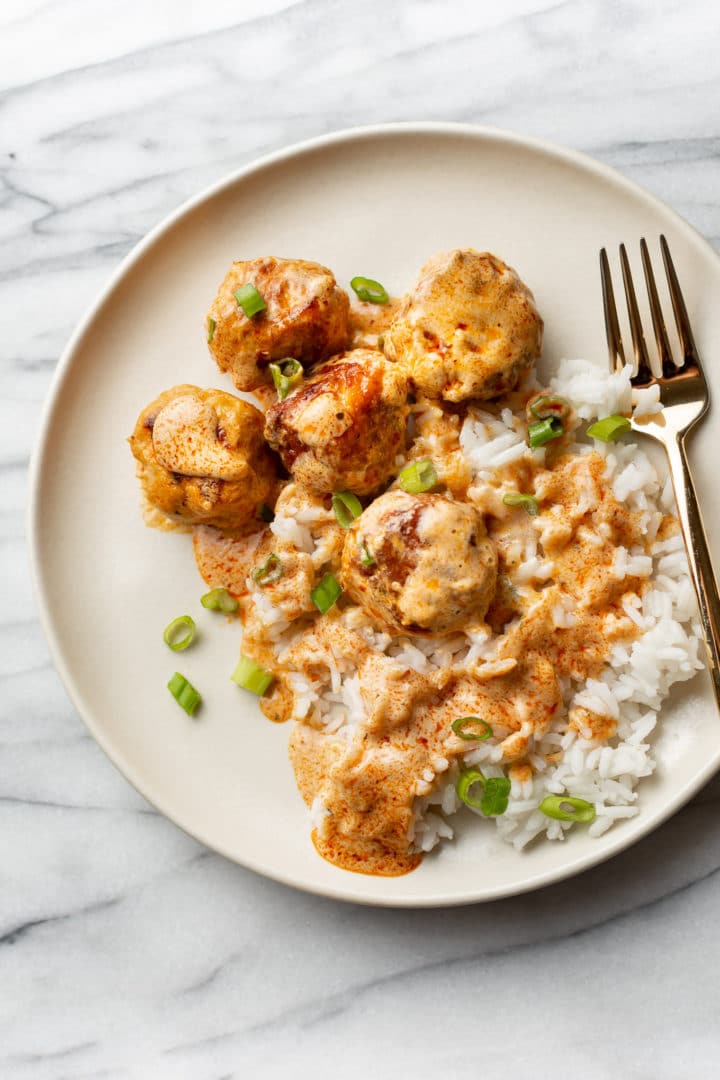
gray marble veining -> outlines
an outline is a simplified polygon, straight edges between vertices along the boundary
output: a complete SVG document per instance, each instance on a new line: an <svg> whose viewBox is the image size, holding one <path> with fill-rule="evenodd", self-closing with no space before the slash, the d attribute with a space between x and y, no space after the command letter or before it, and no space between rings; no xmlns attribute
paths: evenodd
<svg viewBox="0 0 720 1080"><path fill-rule="evenodd" d="M291 0L200 3L95 0L6 0L0 11L0 475L0 596L0 1075L5 1080L87 1078L346 1077L504 1074L515 1078L577 1075L585 1080L713 1077L718 1069L717 971L720 964L720 783L714 782L663 828L606 866L536 894L475 908L420 913L365 909L296 893L229 864L202 849L150 809L110 765L74 714L51 663L34 612L24 532L27 466L42 402L58 357L77 319L130 247L181 200L262 152L336 128L394 119L454 119L514 128L591 152L663 197L720 247L719 6L708 2L482 2Z"/></svg>

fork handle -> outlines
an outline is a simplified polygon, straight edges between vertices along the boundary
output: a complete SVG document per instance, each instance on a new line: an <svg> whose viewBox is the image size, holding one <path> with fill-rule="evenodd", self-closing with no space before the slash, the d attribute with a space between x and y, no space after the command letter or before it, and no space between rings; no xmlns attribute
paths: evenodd
<svg viewBox="0 0 720 1080"><path fill-rule="evenodd" d="M669 439L666 444L672 480L676 498L678 515L685 541L690 571L698 601L709 667L716 699L720 707L720 597L711 559L706 535L689 466L683 435L679 435L674 439Z"/></svg>

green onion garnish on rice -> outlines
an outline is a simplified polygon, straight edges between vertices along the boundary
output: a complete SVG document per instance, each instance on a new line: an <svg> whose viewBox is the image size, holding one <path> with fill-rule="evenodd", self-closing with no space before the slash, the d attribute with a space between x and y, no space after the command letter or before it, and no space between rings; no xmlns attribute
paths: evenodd
<svg viewBox="0 0 720 1080"><path fill-rule="evenodd" d="M348 491L344 491L333 494L332 499L332 508L338 522L342 528L348 529L352 524L362 513L362 506L356 495Z"/></svg>
<svg viewBox="0 0 720 1080"><path fill-rule="evenodd" d="M527 409L528 419L531 417L537 420L545 419L554 417L560 420L562 420L569 416L571 409L570 403L565 398L548 394L544 394L529 403Z"/></svg>
<svg viewBox="0 0 720 1080"><path fill-rule="evenodd" d="M627 432L631 429L631 423L629 419L620 415L610 415L597 421L587 429L587 434L591 437L606 442L616 441L619 437Z"/></svg>
<svg viewBox="0 0 720 1080"><path fill-rule="evenodd" d="M263 696L273 682L274 677L273 673L269 672L250 658L240 654L240 660L230 678L238 685L259 696Z"/></svg>
<svg viewBox="0 0 720 1080"><path fill-rule="evenodd" d="M534 496L512 491L504 494L502 500L505 505L511 507L523 507L529 515L536 516L539 512L539 502Z"/></svg>
<svg viewBox="0 0 720 1080"><path fill-rule="evenodd" d="M398 475L398 481L401 488L408 493L415 494L430 491L438 482L437 472L432 461L428 459L409 463Z"/></svg>
<svg viewBox="0 0 720 1080"><path fill-rule="evenodd" d="M490 724L486 721L480 718L472 716L466 716L453 721L451 725L452 731L459 737L464 740L481 741L485 741L493 735L493 730Z"/></svg>
<svg viewBox="0 0 720 1080"><path fill-rule="evenodd" d="M167 686L174 698L189 716L193 715L201 701L201 696L198 692L181 673L175 672L169 681Z"/></svg>
<svg viewBox="0 0 720 1080"><path fill-rule="evenodd" d="M478 769L468 769L461 773L456 784L456 791L458 796L465 805L478 810L485 816L492 817L502 815L507 809L511 787L511 781L505 777L494 777L486 778ZM481 788L481 795L474 794L473 791L479 784Z"/></svg>
<svg viewBox="0 0 720 1080"><path fill-rule="evenodd" d="M188 615L183 615L171 621L165 629L163 635L163 639L166 645L173 651L183 651L191 644L195 636L196 628L194 620Z"/></svg>
<svg viewBox="0 0 720 1080"><path fill-rule="evenodd" d="M285 400L289 393L303 378L304 370L300 362L295 359L291 358L278 363L270 363L269 368L280 401Z"/></svg>
<svg viewBox="0 0 720 1080"><path fill-rule="evenodd" d="M583 799L567 795L548 796L540 803L539 810L545 815L556 820L587 823L591 822L595 819L596 813L594 805Z"/></svg>
<svg viewBox="0 0 720 1080"><path fill-rule="evenodd" d="M237 610L239 605L237 599L231 595L227 589L219 587L211 590L201 597L201 603L204 608L214 611L220 611L227 614L233 613Z"/></svg>
<svg viewBox="0 0 720 1080"><path fill-rule="evenodd" d="M383 286L375 280L360 276L355 276L350 283L352 288L360 300L367 302L378 304L386 304L389 300L388 294Z"/></svg>
<svg viewBox="0 0 720 1080"><path fill-rule="evenodd" d="M511 781L505 777L489 777L485 782L483 797L480 808L482 813L487 817L501 816L507 810L511 788Z"/></svg>
<svg viewBox="0 0 720 1080"><path fill-rule="evenodd" d="M262 296L255 286L251 283L247 283L235 290L234 295L240 308L242 309L247 318L251 318L257 314L265 310L267 306Z"/></svg>
<svg viewBox="0 0 720 1080"><path fill-rule="evenodd" d="M332 573L328 573L311 592L311 599L322 615L326 613L333 607L342 592L341 587Z"/></svg>
<svg viewBox="0 0 720 1080"><path fill-rule="evenodd" d="M537 421L528 425L528 441L531 448L538 448L550 441L559 437L563 434L563 427L562 422L555 417L551 417Z"/></svg>
<svg viewBox="0 0 720 1080"><path fill-rule="evenodd" d="M252 580L256 582L259 586L264 587L280 579L283 574L283 565L277 554L271 553L262 566L256 567L251 574Z"/></svg>

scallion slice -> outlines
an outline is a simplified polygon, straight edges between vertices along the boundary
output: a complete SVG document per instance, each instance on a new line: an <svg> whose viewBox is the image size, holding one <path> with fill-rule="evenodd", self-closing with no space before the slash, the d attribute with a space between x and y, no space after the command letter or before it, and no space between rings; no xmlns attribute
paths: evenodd
<svg viewBox="0 0 720 1080"><path fill-rule="evenodd" d="M501 816L506 810L508 805L511 783L506 777L494 777L486 778L478 769L468 769L461 773L456 784L456 791L458 796L465 805L478 810L485 816ZM472 789L479 784L482 788L482 795L478 797L472 793Z"/></svg>
<svg viewBox="0 0 720 1080"><path fill-rule="evenodd" d="M432 460L426 459L420 461L412 462L402 469L398 477L399 486L405 491L414 494L430 491L438 482L437 473Z"/></svg>
<svg viewBox="0 0 720 1080"><path fill-rule="evenodd" d="M563 434L563 427L562 422L555 417L551 417L537 421L528 425L528 441L531 448L538 448L550 441L559 437Z"/></svg>
<svg viewBox="0 0 720 1080"><path fill-rule="evenodd" d="M298 360L291 358L278 363L270 363L269 368L280 401L285 400L289 393L302 379L304 370Z"/></svg>
<svg viewBox="0 0 720 1080"><path fill-rule="evenodd" d="M507 809L511 787L511 781L505 777L491 777L486 779L480 808L482 813L487 817L501 816Z"/></svg>
<svg viewBox="0 0 720 1080"><path fill-rule="evenodd" d="M375 280L360 276L355 276L350 283L352 288L360 300L367 302L378 304L386 304L389 300L389 296L382 284Z"/></svg>
<svg viewBox="0 0 720 1080"><path fill-rule="evenodd" d="M591 437L604 442L610 442L615 441L622 435L631 429L631 423L629 419L620 415L610 415L597 421L587 429L587 434Z"/></svg>
<svg viewBox="0 0 720 1080"><path fill-rule="evenodd" d="M163 635L163 639L166 645L173 651L183 651L191 644L195 636L196 628L194 620L188 615L183 615L171 621L165 629Z"/></svg>
<svg viewBox="0 0 720 1080"><path fill-rule="evenodd" d="M274 519L275 515L273 509L263 502L258 509L258 517L267 523L271 523Z"/></svg>
<svg viewBox="0 0 720 1080"><path fill-rule="evenodd" d="M326 613L333 607L343 591L333 573L328 573L311 592L311 599L322 615Z"/></svg>
<svg viewBox="0 0 720 1080"><path fill-rule="evenodd" d="M464 740L475 741L485 741L493 735L493 730L490 724L486 721L480 718L472 716L468 716L459 718L452 722L451 727L452 731L459 737Z"/></svg>
<svg viewBox="0 0 720 1080"><path fill-rule="evenodd" d="M363 566L370 567L376 565L376 560L370 551L366 542L362 542L359 547L360 559Z"/></svg>
<svg viewBox="0 0 720 1080"><path fill-rule="evenodd" d="M242 309L245 315L250 318L265 310L267 306L262 296L255 286L251 283L247 283L235 290L234 295L238 304Z"/></svg>
<svg viewBox="0 0 720 1080"><path fill-rule="evenodd" d="M523 507L529 515L536 516L539 512L539 504L537 498L531 495L512 491L504 494L502 500L505 505L511 507Z"/></svg>
<svg viewBox="0 0 720 1080"><path fill-rule="evenodd" d="M212 342L214 335L216 327L216 321L212 318L208 316L207 323L207 341L208 343Z"/></svg>
<svg viewBox="0 0 720 1080"><path fill-rule="evenodd" d="M472 789L479 784L484 790L485 779L484 775L479 770L473 769L469 769L461 772L456 784L456 792L461 801L468 806L477 809L481 809L482 795L477 797L472 794Z"/></svg>
<svg viewBox="0 0 720 1080"><path fill-rule="evenodd" d="M181 673L175 672L169 681L167 686L174 698L189 716L193 715L201 701L201 696L198 692Z"/></svg>
<svg viewBox="0 0 720 1080"><path fill-rule="evenodd" d="M255 568L252 572L251 577L257 584L263 587L272 583L280 579L283 573L283 566L281 561L277 555L272 552L268 557L263 565Z"/></svg>
<svg viewBox="0 0 720 1080"><path fill-rule="evenodd" d="M239 662L230 678L238 685L259 696L263 696L273 682L274 677L273 673L269 672L250 658L241 654Z"/></svg>
<svg viewBox="0 0 720 1080"><path fill-rule="evenodd" d="M204 608L214 611L220 611L227 614L233 613L237 610L239 605L237 599L231 595L227 589L223 587L219 587L211 590L201 597L201 603Z"/></svg>
<svg viewBox="0 0 720 1080"><path fill-rule="evenodd" d="M549 394L543 394L528 403L527 411L528 419L531 417L535 419L545 419L554 417L560 420L564 419L570 414L571 408L570 404L565 398Z"/></svg>
<svg viewBox="0 0 720 1080"><path fill-rule="evenodd" d="M587 823L591 822L595 819L596 813L594 805L583 799L567 795L547 796L540 804L539 809L544 815L557 820Z"/></svg>
<svg viewBox="0 0 720 1080"><path fill-rule="evenodd" d="M362 506L356 495L348 491L344 491L333 494L332 499L332 508L338 522L342 528L348 529L353 523L362 513Z"/></svg>

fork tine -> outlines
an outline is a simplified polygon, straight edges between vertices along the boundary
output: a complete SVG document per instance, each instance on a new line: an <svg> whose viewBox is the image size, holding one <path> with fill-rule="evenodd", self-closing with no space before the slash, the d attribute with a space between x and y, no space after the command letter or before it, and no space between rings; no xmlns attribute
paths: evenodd
<svg viewBox="0 0 720 1080"><path fill-rule="evenodd" d="M641 321L628 258L625 244L620 244L620 253L622 272L631 331L635 362L635 369L634 377L641 383L648 382L654 378L650 365Z"/></svg>
<svg viewBox="0 0 720 1080"><path fill-rule="evenodd" d="M683 362L687 363L689 359L697 362L697 353L683 296L665 236L661 234L660 241L662 254L674 313L679 337L683 353Z"/></svg>
<svg viewBox="0 0 720 1080"><path fill-rule="evenodd" d="M600 262L604 313L608 348L608 360L611 374L625 367L625 358L622 343L608 259L606 249L602 248L600 254Z"/></svg>
<svg viewBox="0 0 720 1080"><path fill-rule="evenodd" d="M664 377L670 378L677 372L677 368L673 360L665 323L659 299L653 270L646 241L642 237L640 244L643 267L649 300L653 325L658 351L662 365L662 373Z"/></svg>

